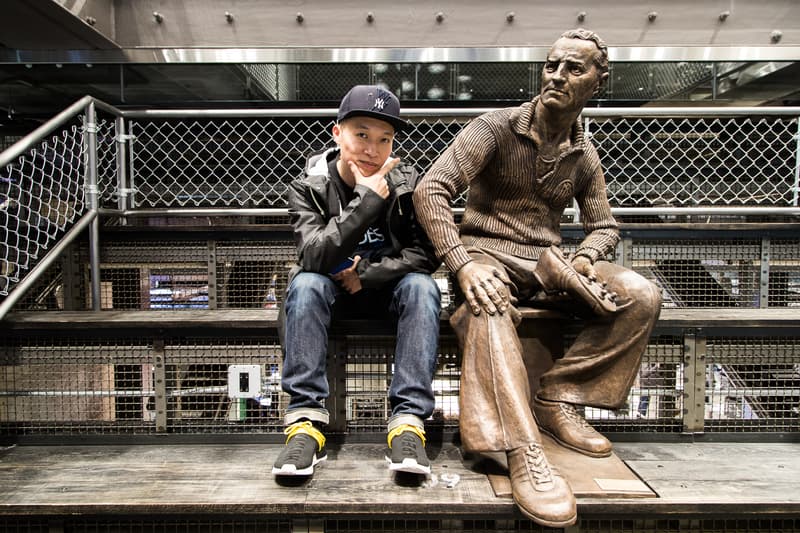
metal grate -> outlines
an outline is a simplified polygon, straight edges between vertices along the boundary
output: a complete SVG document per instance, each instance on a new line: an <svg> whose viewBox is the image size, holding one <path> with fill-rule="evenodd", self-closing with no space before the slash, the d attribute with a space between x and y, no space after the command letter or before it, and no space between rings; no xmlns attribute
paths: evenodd
<svg viewBox="0 0 800 533"><path fill-rule="evenodd" d="M115 339L111 341L64 339L55 342L51 339L29 339L4 342L0 354L0 421L9 434L118 433L152 431L153 423L142 415L152 391L152 382L145 377L152 361L150 347L135 339Z"/></svg>
<svg viewBox="0 0 800 533"><path fill-rule="evenodd" d="M771 243L769 277L768 285L769 289L769 307L800 307L800 241L776 240Z"/></svg>
<svg viewBox="0 0 800 533"><path fill-rule="evenodd" d="M237 518L225 519L216 517L207 519L197 518L168 518L162 519L116 519L112 520L104 519L67 519L63 525L63 533L292 533L291 521L286 519L243 519Z"/></svg>
<svg viewBox="0 0 800 533"><path fill-rule="evenodd" d="M295 244L288 241L253 241L246 243L217 243L216 250L218 308L254 308L258 307L275 308L280 306L286 289L289 269L296 263L297 254Z"/></svg>
<svg viewBox="0 0 800 533"><path fill-rule="evenodd" d="M0 347L0 421L4 434L45 435L106 435L140 433L280 433L288 399L280 389L281 349L277 338L233 338L222 335L199 338L131 339L25 338L5 340ZM705 431L798 432L800 424L800 338L739 338L707 338L705 388ZM585 417L601 431L675 433L683 427L685 393L696 388L683 373L684 339L678 335L652 338L625 408L615 411L586 408ZM347 337L345 344L338 343L331 364L343 370L329 370L332 397L341 399L349 433L383 433L391 411L386 395L392 377L393 337ZM435 410L430 424L453 431L458 427L460 356L453 339L445 337L441 341L437 370L434 378Z"/></svg>
<svg viewBox="0 0 800 533"><path fill-rule="evenodd" d="M289 268L296 262L295 244L285 240L173 240L169 239L117 240L105 242L101 252L101 309L143 309L238 308L279 307L285 290ZM661 287L664 307L683 307L756 308L765 304L771 307L800 307L800 241L783 239L772 242L734 239L679 240L665 239L632 239L609 255L608 261L619 262L623 252L633 269ZM31 310L87 309L90 305L88 250L85 244L66 253L62 261L55 263L15 308ZM451 304L450 277L443 268L434 275L441 282L444 308ZM561 248L572 253L578 242L567 236ZM769 258L762 257L768 245ZM210 292L209 283L216 288Z"/></svg>
<svg viewBox="0 0 800 533"><path fill-rule="evenodd" d="M280 374L282 366L281 349L277 339L250 339L210 341L206 339L177 339L165 345L164 356L166 365L167 401L167 423L171 431L177 433L222 432L280 432L283 427L283 414L289 399L280 391Z"/></svg>
<svg viewBox="0 0 800 533"><path fill-rule="evenodd" d="M586 408L585 415L590 422L601 431L618 432L646 432L673 433L682 431L684 381L683 374L683 338L678 336L662 336L652 338L646 348L638 375L628 397L627 405L621 409L613 411L600 409Z"/></svg>
<svg viewBox="0 0 800 533"><path fill-rule="evenodd" d="M724 519L662 518L654 517L646 519L583 519L579 518L578 523L568 530L583 533L644 533L691 532L702 533L789 532L798 531L800 523L797 519L757 519ZM441 519L387 520L326 520L324 531L329 532L383 532L388 533L441 531L485 533L540 532L567 531L564 529L544 527L527 520L470 518L446 520Z"/></svg>
<svg viewBox="0 0 800 533"><path fill-rule="evenodd" d="M632 255L633 269L662 288L663 307L760 307L760 274L761 243L752 241L720 240L675 241L671 240L650 241L633 242Z"/></svg>
<svg viewBox="0 0 800 533"><path fill-rule="evenodd" d="M284 533L309 529L306 520L270 519L181 518L115 519L68 517L61 519L38 519L30 517L5 517L0 519L0 533L49 533L55 528L66 533ZM569 530L578 533L747 533L763 532L778 533L800 531L800 520L792 518L719 518L666 518L653 517L645 519L582 518ZM528 520L491 518L435 519L330 519L321 521L320 530L329 533L374 533L454 532L491 533L534 532L556 532L565 530L540 526Z"/></svg>
<svg viewBox="0 0 800 533"><path fill-rule="evenodd" d="M800 427L800 338L765 337L761 338L707 338L707 359L705 381L705 425L707 431L729 432L738 431L762 431L765 426L775 431L798 431Z"/></svg>

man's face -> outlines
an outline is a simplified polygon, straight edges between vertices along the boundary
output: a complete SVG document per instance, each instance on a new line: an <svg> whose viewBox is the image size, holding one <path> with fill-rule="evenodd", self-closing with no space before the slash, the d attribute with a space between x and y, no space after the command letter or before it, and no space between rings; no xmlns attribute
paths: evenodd
<svg viewBox="0 0 800 533"><path fill-rule="evenodd" d="M597 47L592 41L570 38L561 38L554 43L549 52L543 69L541 97L541 103L551 109L565 111L580 111L598 88L608 74L601 72L594 62L595 56L600 53Z"/></svg>
<svg viewBox="0 0 800 533"><path fill-rule="evenodd" d="M334 140L340 147L340 159L343 163L339 169L340 173L345 180L352 183L353 177L347 163L353 161L364 176L370 176L376 173L384 164L391 153L394 136L394 128L387 122L375 118L363 116L355 116L345 120L333 127Z"/></svg>

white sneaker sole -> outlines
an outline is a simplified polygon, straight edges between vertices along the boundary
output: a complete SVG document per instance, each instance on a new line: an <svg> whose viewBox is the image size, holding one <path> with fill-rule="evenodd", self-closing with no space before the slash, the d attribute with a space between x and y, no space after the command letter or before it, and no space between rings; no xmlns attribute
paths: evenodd
<svg viewBox="0 0 800 533"><path fill-rule="evenodd" d="M390 457L384 457L388 463L388 467L390 471L411 473L420 474L430 474L431 470L430 466L420 465L415 459L409 458L405 458L402 463L393 463Z"/></svg>
<svg viewBox="0 0 800 533"><path fill-rule="evenodd" d="M272 469L272 474L280 476L308 476L313 474L316 465L326 460L327 456L322 456L322 457L314 459L312 465L303 469L297 469L296 465L290 464L286 464L279 468L274 466Z"/></svg>

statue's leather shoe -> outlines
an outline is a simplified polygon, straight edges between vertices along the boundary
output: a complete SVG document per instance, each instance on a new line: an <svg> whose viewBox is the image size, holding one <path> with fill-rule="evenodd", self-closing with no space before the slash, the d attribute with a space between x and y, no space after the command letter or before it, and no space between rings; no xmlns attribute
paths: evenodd
<svg viewBox="0 0 800 533"><path fill-rule="evenodd" d="M564 527L572 525L576 522L577 514L576 500L570 487L561 475L549 465L541 445L537 443L531 444L511 450L507 454L513 498L523 514L538 524L548 527Z"/></svg>
<svg viewBox="0 0 800 533"><path fill-rule="evenodd" d="M607 438L592 428L576 410L574 405L567 403L542 400L537 397L533 402L533 412L537 423L540 430L554 438L559 444L591 457L606 457L610 455L612 450L612 444Z"/></svg>
<svg viewBox="0 0 800 533"><path fill-rule="evenodd" d="M548 293L563 291L589 304L593 311L599 315L603 316L611 314L617 311L617 306L615 300L616 295L607 291L604 284L594 281L574 270L569 260L557 246L551 246L540 254L534 274L544 290Z"/></svg>

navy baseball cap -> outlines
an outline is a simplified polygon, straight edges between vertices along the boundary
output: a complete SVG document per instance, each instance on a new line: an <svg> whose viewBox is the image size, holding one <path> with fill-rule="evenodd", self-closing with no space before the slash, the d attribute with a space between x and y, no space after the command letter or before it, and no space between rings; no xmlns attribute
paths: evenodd
<svg viewBox="0 0 800 533"><path fill-rule="evenodd" d="M357 116L366 116L383 120L391 124L398 132L408 127L408 123L400 117L400 104L398 98L388 90L376 85L356 85L343 97L338 111L337 120L340 122L350 117Z"/></svg>

